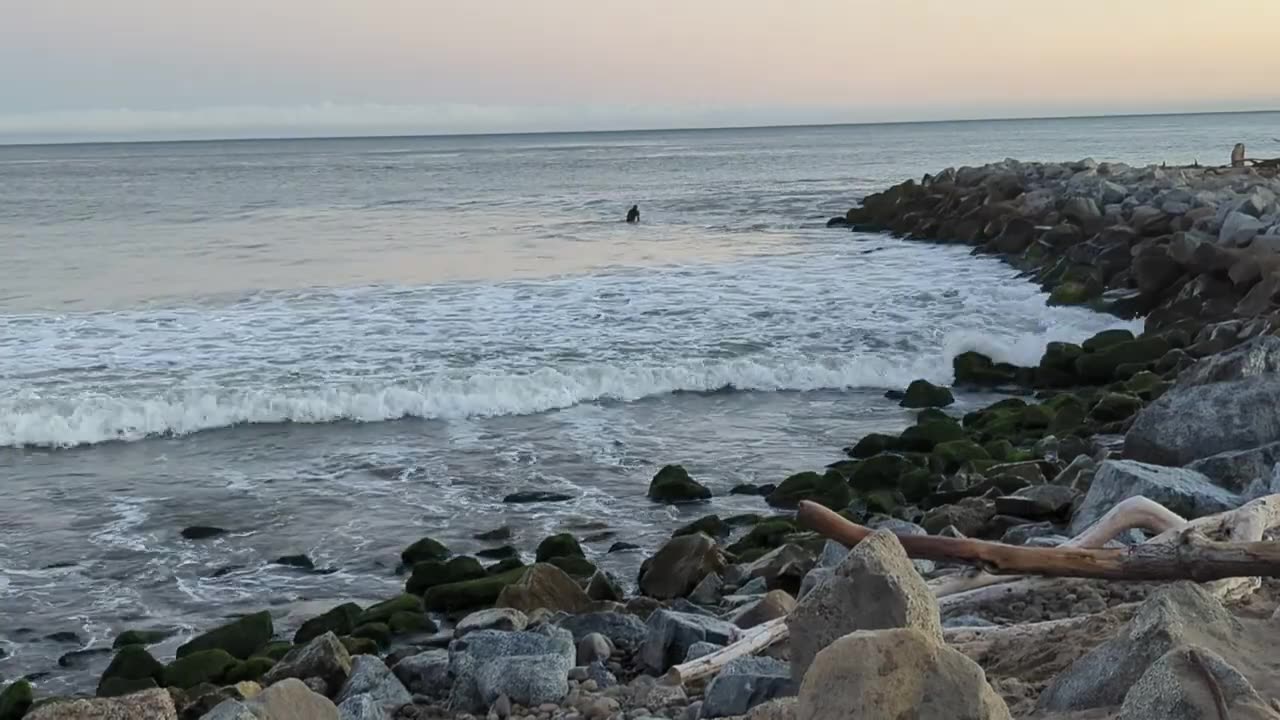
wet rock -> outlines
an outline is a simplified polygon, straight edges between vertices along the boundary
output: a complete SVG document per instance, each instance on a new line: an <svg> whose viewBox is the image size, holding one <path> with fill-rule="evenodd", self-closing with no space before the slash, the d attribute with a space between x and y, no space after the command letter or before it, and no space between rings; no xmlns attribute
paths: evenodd
<svg viewBox="0 0 1280 720"><path fill-rule="evenodd" d="M828 718L912 718L916 720L953 720L960 718L979 720L1008 720L1011 716L1003 700L988 683L981 667L959 652L944 645L932 634L909 628L859 631L839 638L816 656L800 687L796 716L800 720L824 720Z"/></svg>
<svg viewBox="0 0 1280 720"><path fill-rule="evenodd" d="M1086 529L1122 500L1140 495L1146 497L1187 518L1195 518L1228 510L1242 504L1242 497L1214 485L1205 475L1183 468L1170 468L1127 460L1107 460L1101 464L1084 499L1077 510L1070 525L1070 534L1075 535Z"/></svg>
<svg viewBox="0 0 1280 720"><path fill-rule="evenodd" d="M170 694L163 689L152 689L121 697L56 701L31 709L24 720L177 720L177 712Z"/></svg>
<svg viewBox="0 0 1280 720"><path fill-rule="evenodd" d="M568 574L551 564L539 563L527 569L518 581L503 588L495 603L497 607L517 609L527 614L539 608L570 613L584 612L591 607L592 602L583 589Z"/></svg>
<svg viewBox="0 0 1280 720"><path fill-rule="evenodd" d="M713 537L722 537L728 535L731 529L718 515L707 515L672 532L673 537L693 534L701 532Z"/></svg>
<svg viewBox="0 0 1280 720"><path fill-rule="evenodd" d="M762 703L781 697L796 695L798 688L797 683L793 681L788 663L770 657L742 657L730 661L719 674L707 686L701 713L701 718L713 718L744 715L752 708Z"/></svg>
<svg viewBox="0 0 1280 720"><path fill-rule="evenodd" d="M642 565L639 578L639 589L647 595L660 599L669 599L687 596L707 574L723 574L725 567L725 558L713 539L702 533L672 538L651 558Z"/></svg>
<svg viewBox="0 0 1280 720"><path fill-rule="evenodd" d="M267 687L263 692L244 703L259 720L339 720L340 716L337 708L328 698L313 691L298 679L288 678Z"/></svg>
<svg viewBox="0 0 1280 720"><path fill-rule="evenodd" d="M1182 646L1170 651L1154 663L1130 689L1125 697L1118 720L1146 720L1157 718L1164 720L1198 720L1218 717L1219 710L1206 684L1205 673L1210 674L1221 692L1229 713L1233 716L1241 710L1231 711L1232 706L1250 704L1259 709L1265 707L1261 698L1248 680L1238 671L1217 654L1205 648L1190 646Z"/></svg>
<svg viewBox="0 0 1280 720"><path fill-rule="evenodd" d="M368 624L379 623L386 623L394 614L404 612L422 614L425 610L422 598L409 594L403 594L371 606L364 611L356 618L355 623L357 627Z"/></svg>
<svg viewBox="0 0 1280 720"><path fill-rule="evenodd" d="M129 645L149 646L161 642L177 633L173 630L161 629L153 629L151 630L127 630L118 635L113 643L113 649L119 649Z"/></svg>
<svg viewBox="0 0 1280 720"><path fill-rule="evenodd" d="M640 549L640 546L632 543L622 542L614 542L607 551L608 554L631 551Z"/></svg>
<svg viewBox="0 0 1280 720"><path fill-rule="evenodd" d="M256 649L266 644L271 640L274 630L270 614L264 611L244 617L198 636L178 647L176 654L178 658L201 651L220 649L239 659L248 659Z"/></svg>
<svg viewBox="0 0 1280 720"><path fill-rule="evenodd" d="M337 636L348 635L355 628L357 619L362 613L360 606L353 603L347 603L333 608L321 615L304 622L295 634L293 640L294 644L302 645L327 632L332 632Z"/></svg>
<svg viewBox="0 0 1280 720"><path fill-rule="evenodd" d="M1167 341L1160 337L1145 337L1120 343L1091 352L1087 352L1076 360L1076 373L1089 382L1104 383L1118 378L1118 370L1123 366L1143 366L1153 364L1168 352L1171 348Z"/></svg>
<svg viewBox="0 0 1280 720"><path fill-rule="evenodd" d="M451 554L448 548L441 543L429 537L424 537L403 550L401 554L401 560L404 565L410 567L417 563L433 560L442 561L446 560Z"/></svg>
<svg viewBox="0 0 1280 720"><path fill-rule="evenodd" d="M279 557L273 561L274 564L306 570L315 570L314 562L305 554L298 554Z"/></svg>
<svg viewBox="0 0 1280 720"><path fill-rule="evenodd" d="M164 668L163 681L164 686L188 689L204 683L217 684L223 680L227 671L237 664L237 660L227 652L219 649L214 649L184 655Z"/></svg>
<svg viewBox="0 0 1280 720"><path fill-rule="evenodd" d="M487 542L499 542L508 540L513 537L513 531L509 526L505 525L493 530L480 532L473 535L475 539Z"/></svg>
<svg viewBox="0 0 1280 720"><path fill-rule="evenodd" d="M664 673L669 667L682 661L687 654L689 647L698 642L708 642L725 645L736 640L740 632L738 627L730 623L710 617L688 613L660 610L653 613L646 624L647 634L639 653L641 662L654 673Z"/></svg>
<svg viewBox="0 0 1280 720"><path fill-rule="evenodd" d="M801 599L787 621L791 636L791 657L793 676L799 682L818 653L838 638L858 630L907 627L917 629L941 642L941 626L938 608L931 591L916 571L895 535L885 530L878 530L858 544L824 582L816 587Z"/></svg>
<svg viewBox="0 0 1280 720"><path fill-rule="evenodd" d="M97 692L99 696L110 696L118 693L107 692L106 684L112 680L140 681L147 680L153 681L157 685L164 680L164 668L142 645L127 645L120 649L102 674Z"/></svg>
<svg viewBox="0 0 1280 720"><path fill-rule="evenodd" d="M597 571L591 578L587 585L586 591L589 598L596 601L602 601L621 602L625 600L625 594L618 582L605 571Z"/></svg>
<svg viewBox="0 0 1280 720"><path fill-rule="evenodd" d="M447 696L451 684L448 676L449 668L449 653L445 650L430 650L401 660L392 668L393 673L412 694L439 698Z"/></svg>
<svg viewBox="0 0 1280 720"><path fill-rule="evenodd" d="M545 538L538 546L535 555L537 562L545 562L558 557L575 557L584 558L585 554L577 541L571 534L562 533Z"/></svg>
<svg viewBox="0 0 1280 720"><path fill-rule="evenodd" d="M21 720L33 703L33 689L29 681L19 680L5 687L0 694L0 720Z"/></svg>
<svg viewBox="0 0 1280 720"><path fill-rule="evenodd" d="M1053 679L1038 700L1037 709L1046 712L1066 712L1120 705L1131 688L1153 664L1171 650L1183 645L1203 645L1214 647L1231 643L1240 631L1239 625L1215 597L1192 583L1182 582L1156 591L1141 606L1130 623L1116 636L1079 659Z"/></svg>
<svg viewBox="0 0 1280 720"><path fill-rule="evenodd" d="M629 654L635 652L647 638L648 630L643 620L630 613L594 612L568 617L560 621L560 626L570 632L577 642L591 634L597 633L609 639L614 646Z"/></svg>
<svg viewBox="0 0 1280 720"><path fill-rule="evenodd" d="M226 683L233 684L247 681L256 682L274 666L277 661L268 657L254 657L238 663L227 670L224 679Z"/></svg>
<svg viewBox="0 0 1280 720"><path fill-rule="evenodd" d="M273 685L289 678L301 679L320 678L327 684L327 696L336 693L346 682L351 672L352 662L348 651L332 632L328 632L289 652L263 678L263 685Z"/></svg>
<svg viewBox="0 0 1280 720"><path fill-rule="evenodd" d="M181 536L186 539L193 540L198 540L216 537L226 534L228 531L222 528L210 526L197 526L185 527L181 532Z"/></svg>
<svg viewBox="0 0 1280 720"><path fill-rule="evenodd" d="M700 501L710 499L711 493L706 487L693 480L681 465L668 465L659 470L652 480L648 490L648 498L660 503L673 504Z"/></svg>
<svg viewBox="0 0 1280 720"><path fill-rule="evenodd" d="M352 659L350 675L335 699L339 704L359 696L364 696L373 700L380 708L393 709L412 702L412 697L406 688L381 659L368 655L359 655Z"/></svg>
<svg viewBox="0 0 1280 720"><path fill-rule="evenodd" d="M853 498L852 490L842 474L835 471L830 471L824 474L805 472L793 475L787 478L766 498L766 502L773 507L796 508L801 500L809 500L836 510L843 510Z"/></svg>
<svg viewBox="0 0 1280 720"><path fill-rule="evenodd" d="M495 603L506 588L520 581L528 572L530 568L516 567L487 577L435 586L430 588L423 597L425 605L429 610L443 612L453 612L490 606Z"/></svg>
<svg viewBox="0 0 1280 720"><path fill-rule="evenodd" d="M559 493L544 491L522 491L507 495L503 498L503 502L509 504L549 503L570 501L574 498L569 495Z"/></svg>

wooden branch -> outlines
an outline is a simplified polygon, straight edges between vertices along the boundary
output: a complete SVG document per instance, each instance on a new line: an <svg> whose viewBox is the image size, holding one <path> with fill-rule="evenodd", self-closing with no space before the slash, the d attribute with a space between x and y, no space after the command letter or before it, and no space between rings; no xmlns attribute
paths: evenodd
<svg viewBox="0 0 1280 720"><path fill-rule="evenodd" d="M740 657L754 654L787 637L789 633L785 616L768 621L748 630L735 642L715 652L688 662L673 666L664 678L664 683L671 685L681 685L717 674L729 661Z"/></svg>
<svg viewBox="0 0 1280 720"><path fill-rule="evenodd" d="M1134 581L1191 579L1202 582L1226 578L1250 576L1280 577L1280 543L1149 543L1121 549L1101 549L1068 547L1042 548L1014 546L979 540L923 536L898 536L908 555L914 558L965 562L978 565L995 574L1030 574L1063 577L1087 577ZM851 547L873 532L812 501L801 501L797 517L799 523L824 536Z"/></svg>

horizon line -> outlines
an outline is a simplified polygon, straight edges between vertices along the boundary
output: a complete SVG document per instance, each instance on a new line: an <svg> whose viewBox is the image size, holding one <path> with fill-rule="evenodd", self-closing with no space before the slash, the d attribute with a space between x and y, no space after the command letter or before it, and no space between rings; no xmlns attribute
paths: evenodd
<svg viewBox="0 0 1280 720"><path fill-rule="evenodd" d="M0 148L64 146L204 143L363 140L428 139L506 137L528 137L562 135L595 135L684 132L711 132L729 130L812 129L826 128L956 124L967 123L1141 118L1156 117L1187 117L1217 115L1239 115L1280 113L1279 107L1271 109L1132 112L1072 115L1042 115L906 120L860 121L829 123L788 123L765 125L741 125L568 130L543 130L498 132L404 133L333 135L291 135L248 137L223 137L164 139L53 140L30 142L8 142L0 139Z"/></svg>

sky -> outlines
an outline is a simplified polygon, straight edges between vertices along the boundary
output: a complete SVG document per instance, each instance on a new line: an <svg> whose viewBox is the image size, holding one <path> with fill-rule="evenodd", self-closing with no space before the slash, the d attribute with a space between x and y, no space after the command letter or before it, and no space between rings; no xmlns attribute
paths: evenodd
<svg viewBox="0 0 1280 720"><path fill-rule="evenodd" d="M1280 108L1280 54L1274 50L1280 0L646 0L57 0L0 0L0 142L76 140L501 132L926 120Z"/></svg>

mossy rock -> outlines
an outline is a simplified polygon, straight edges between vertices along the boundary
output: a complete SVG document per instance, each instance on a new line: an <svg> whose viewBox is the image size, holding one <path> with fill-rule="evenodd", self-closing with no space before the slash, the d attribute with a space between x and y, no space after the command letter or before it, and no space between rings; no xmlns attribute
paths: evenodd
<svg viewBox="0 0 1280 720"><path fill-rule="evenodd" d="M421 613L399 612L392 615L388 621L387 625L392 635L395 636L422 633L435 633L439 628L429 617Z"/></svg>
<svg viewBox="0 0 1280 720"><path fill-rule="evenodd" d="M253 653L252 657L259 657L268 658L277 661L281 660L290 651L294 648L294 644L286 641L276 641L267 644L257 650ZM358 606L355 606L358 612Z"/></svg>
<svg viewBox="0 0 1280 720"><path fill-rule="evenodd" d="M486 568L486 576L489 577L500 575L515 570L526 567L522 560L518 558L508 558L500 561Z"/></svg>
<svg viewBox="0 0 1280 720"><path fill-rule="evenodd" d="M983 449L994 459L1003 462L1012 462L1016 454L1016 450L1012 443L1004 439L999 439L984 444Z"/></svg>
<svg viewBox="0 0 1280 720"><path fill-rule="evenodd" d="M868 514L876 514L893 515L896 510L907 503L902 491L882 489L862 494L860 498Z"/></svg>
<svg viewBox="0 0 1280 720"><path fill-rule="evenodd" d="M1096 352L1083 354L1076 362L1076 371L1083 378L1090 382L1102 384L1109 382L1118 376L1118 371L1121 366L1145 367L1157 361L1170 350L1169 342L1159 337L1146 337L1112 345Z"/></svg>
<svg viewBox="0 0 1280 720"><path fill-rule="evenodd" d="M444 561L452 554L445 545L429 537L424 537L402 551L401 558L403 564L410 567L419 562L434 560Z"/></svg>
<svg viewBox="0 0 1280 720"><path fill-rule="evenodd" d="M233 684L246 681L257 681L271 669L277 661L267 657L251 657L250 659L238 663L226 672L224 682L228 684Z"/></svg>
<svg viewBox="0 0 1280 720"><path fill-rule="evenodd" d="M1052 291L1046 303L1051 306L1075 306L1087 304L1096 294L1089 284L1073 281L1060 283Z"/></svg>
<svg viewBox="0 0 1280 720"><path fill-rule="evenodd" d="M849 482L853 489L863 493L881 489L892 489L897 487L901 476L918 467L902 455L890 453L885 453L865 460L854 473Z"/></svg>
<svg viewBox="0 0 1280 720"><path fill-rule="evenodd" d="M357 638L364 638L372 640L381 648L389 647L391 638L391 631L388 624L380 622L371 622L360 625L352 632L351 636Z"/></svg>
<svg viewBox="0 0 1280 720"><path fill-rule="evenodd" d="M758 514L752 513L743 513L725 518L725 524L731 527L748 526L753 526L759 524L764 518Z"/></svg>
<svg viewBox="0 0 1280 720"><path fill-rule="evenodd" d="M876 433L872 433L862 438L850 448L846 449L846 453L851 457L857 459L863 459L872 457L880 453L899 449L899 438L891 435Z"/></svg>
<svg viewBox="0 0 1280 720"><path fill-rule="evenodd" d="M980 445L968 440L958 440L940 444L936 447L931 455L931 467L940 472L953 473L957 471L968 462L978 460L991 460L990 455Z"/></svg>
<svg viewBox="0 0 1280 720"><path fill-rule="evenodd" d="M420 595L433 586L485 577L488 574L483 565L475 558L468 556L457 556L445 562L429 561L415 564L406 585L406 594ZM515 559L519 562L517 553Z"/></svg>
<svg viewBox="0 0 1280 720"><path fill-rule="evenodd" d="M119 697L159 687L155 679L149 678L140 678L134 679L115 677L103 679L99 684L96 695L101 698Z"/></svg>
<svg viewBox="0 0 1280 720"><path fill-rule="evenodd" d="M356 628L366 624L384 623L394 614L400 612L406 612L423 613L425 609L423 599L415 595L403 594L374 605L368 608L356 618L355 623ZM354 631L350 634L359 637Z"/></svg>
<svg viewBox="0 0 1280 720"><path fill-rule="evenodd" d="M510 545L505 545L501 547L481 550L476 552L476 556L480 558L492 560L503 560L511 558L519 558L520 554L518 549Z"/></svg>
<svg viewBox="0 0 1280 720"><path fill-rule="evenodd" d="M955 403L954 396L948 388L935 385L923 379L919 379L910 383L902 400L899 405L906 408L939 408L948 406Z"/></svg>
<svg viewBox="0 0 1280 720"><path fill-rule="evenodd" d="M1125 389L1130 393L1139 397L1145 402L1152 402L1164 394L1172 384L1163 380L1159 375L1145 370L1132 376L1125 384Z"/></svg>
<svg viewBox="0 0 1280 720"><path fill-rule="evenodd" d="M959 422L943 410L936 408L927 408L920 411L916 416L916 424L919 425L930 422Z"/></svg>
<svg viewBox="0 0 1280 720"><path fill-rule="evenodd" d="M212 649L195 652L182 656L164 668L163 681L165 686L188 689L202 683L219 684L223 679L227 671L238 664L238 660L224 649Z"/></svg>
<svg viewBox="0 0 1280 720"><path fill-rule="evenodd" d="M756 525L742 538L726 549L741 559L747 551L757 549L772 550L784 544L786 537L798 531L798 527L794 521L786 518L773 518L764 520Z"/></svg>
<svg viewBox="0 0 1280 720"><path fill-rule="evenodd" d="M127 681L149 680L153 682L160 682L164 676L164 666L158 661L141 645L126 645L118 651L102 674L98 688L98 695L103 697L112 696L104 693L118 689L124 683L116 683L110 688L106 687L110 680Z"/></svg>
<svg viewBox="0 0 1280 720"><path fill-rule="evenodd" d="M806 472L793 475L787 478L765 499L770 506L785 508L796 508L801 500L813 501L835 510L841 510L849 504L853 495L848 483L840 472L830 471L821 475L815 472Z"/></svg>
<svg viewBox="0 0 1280 720"><path fill-rule="evenodd" d="M1106 423L1124 420L1136 414L1143 406L1142 400L1136 396L1117 393L1108 393L1098 400L1090 411L1090 419L1097 422Z"/></svg>
<svg viewBox="0 0 1280 720"><path fill-rule="evenodd" d="M520 567L502 573L478 579L436 586L429 589L424 596L425 605L430 611L449 612L489 607L496 601L503 588L520 580L526 571L527 567Z"/></svg>
<svg viewBox="0 0 1280 720"><path fill-rule="evenodd" d="M113 643L113 649L119 649L128 645L135 645L148 646L162 642L175 634L173 630L126 630L116 637Z"/></svg>
<svg viewBox="0 0 1280 720"><path fill-rule="evenodd" d="M177 649L177 657L182 658L192 654L209 650L220 649L239 659L247 659L253 651L270 641L274 633L272 620L269 612L265 611L246 616L198 636Z"/></svg>
<svg viewBox="0 0 1280 720"><path fill-rule="evenodd" d="M956 384L983 387L992 387L1015 384L1026 384L1035 371L1028 369L1024 369L1005 363L995 363L988 356L975 352L965 352L956 356L952 361Z"/></svg>
<svg viewBox="0 0 1280 720"><path fill-rule="evenodd" d="M917 468L901 476L899 483L899 489L906 502L919 501L934 491L937 485L938 477L925 468Z"/></svg>
<svg viewBox="0 0 1280 720"><path fill-rule="evenodd" d="M359 638L348 636L343 636L338 639L351 656L360 655L375 655L379 653L379 648L377 644L374 640L367 638Z"/></svg>
<svg viewBox="0 0 1280 720"><path fill-rule="evenodd" d="M1049 342L1042 357L1037 372L1037 381L1039 385L1047 387L1066 387L1079 384L1080 380L1075 372L1075 362L1084 352L1081 346L1070 343L1060 342Z"/></svg>
<svg viewBox="0 0 1280 720"><path fill-rule="evenodd" d="M1082 343L1082 350L1088 352L1098 352L1123 343L1132 341L1136 339L1131 331L1123 329L1103 330Z"/></svg>
<svg viewBox="0 0 1280 720"><path fill-rule="evenodd" d="M1054 411L1049 407L1042 404L1030 405L1023 409L1019 417L1019 426L1023 429L1044 430L1051 426L1054 416Z"/></svg>
<svg viewBox="0 0 1280 720"><path fill-rule="evenodd" d="M728 535L731 530L730 526L717 515L709 515L701 518L680 528L673 532L672 537L676 537L694 534L700 532L712 537L723 537Z"/></svg>
<svg viewBox="0 0 1280 720"><path fill-rule="evenodd" d="M20 720L32 706L34 701L34 693L32 685L26 680L18 680L7 686L0 694L0 720Z"/></svg>
<svg viewBox="0 0 1280 720"><path fill-rule="evenodd" d="M569 576L580 579L590 578L597 570L596 566L584 558L575 556L553 557L545 561L565 572Z"/></svg>
<svg viewBox="0 0 1280 720"><path fill-rule="evenodd" d="M711 493L709 489L692 479L684 468L679 465L666 465L657 472L651 482L647 494L648 498L657 502L669 504L703 501L711 498Z"/></svg>
<svg viewBox="0 0 1280 720"><path fill-rule="evenodd" d="M355 622L362 611L359 605L352 603L347 603L335 607L321 615L310 619L303 623L294 636L293 643L301 645L328 632L333 632L337 635L347 635L355 626Z"/></svg>
<svg viewBox="0 0 1280 720"><path fill-rule="evenodd" d="M928 453L939 443L963 439L967 437L963 427L953 419L948 418L944 420L931 420L906 428L901 435L900 446L904 449Z"/></svg>
<svg viewBox="0 0 1280 720"><path fill-rule="evenodd" d="M586 557L579 543L570 533L560 533L546 538L538 545L535 555L536 562L545 562L555 557Z"/></svg>

